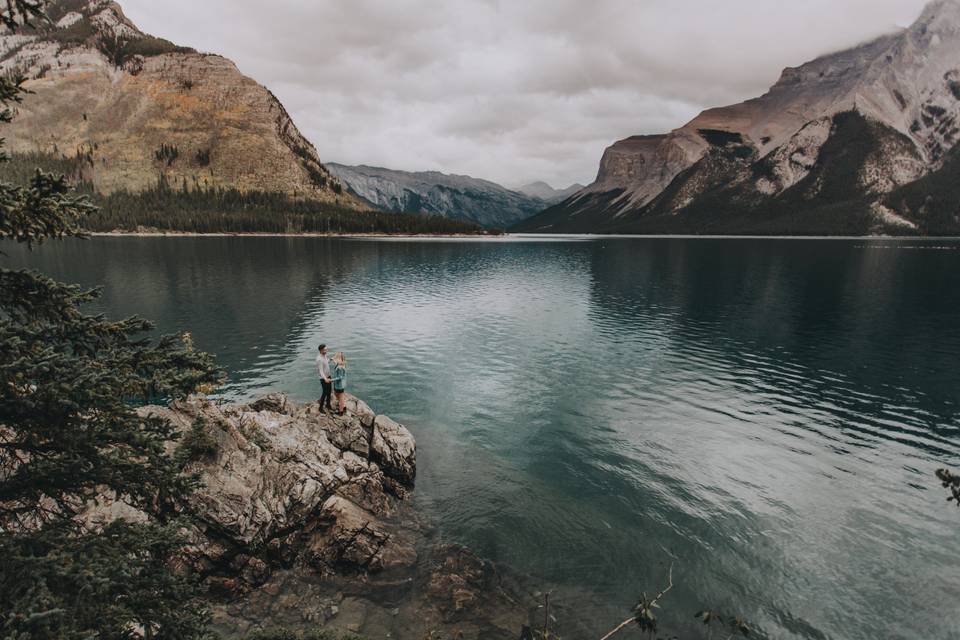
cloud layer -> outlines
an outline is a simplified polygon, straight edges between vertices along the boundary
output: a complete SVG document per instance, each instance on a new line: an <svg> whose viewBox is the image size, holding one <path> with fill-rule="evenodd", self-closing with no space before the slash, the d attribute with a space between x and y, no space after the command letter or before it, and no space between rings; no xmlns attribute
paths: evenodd
<svg viewBox="0 0 960 640"><path fill-rule="evenodd" d="M737 102L764 92L785 68L908 24L920 13L924 0L593 0L273 0L269 4L258 0L120 0L129 17L147 32L234 59L242 71L274 90L325 161L469 174L513 186L541 178L556 186L593 181L602 150L615 140L634 134L663 132L682 125L705 107Z"/></svg>

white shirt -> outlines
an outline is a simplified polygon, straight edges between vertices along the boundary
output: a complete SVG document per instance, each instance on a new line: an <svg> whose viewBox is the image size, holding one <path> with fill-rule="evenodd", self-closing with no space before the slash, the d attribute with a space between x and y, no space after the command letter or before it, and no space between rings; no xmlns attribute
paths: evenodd
<svg viewBox="0 0 960 640"><path fill-rule="evenodd" d="M329 358L325 355L321 354L316 357L316 364L318 373L321 379L325 381L330 381L331 377L331 373L329 363Z"/></svg>

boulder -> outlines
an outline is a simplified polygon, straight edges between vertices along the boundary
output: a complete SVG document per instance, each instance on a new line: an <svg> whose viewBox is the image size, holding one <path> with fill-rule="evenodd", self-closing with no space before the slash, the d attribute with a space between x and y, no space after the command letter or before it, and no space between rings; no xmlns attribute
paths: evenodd
<svg viewBox="0 0 960 640"><path fill-rule="evenodd" d="M370 458L379 464L386 475L408 486L412 486L415 478L416 470L416 445L413 436L406 428L383 415L376 417L373 423L373 429L370 445Z"/></svg>
<svg viewBox="0 0 960 640"><path fill-rule="evenodd" d="M335 496L325 501L319 518L326 524L322 533L312 539L310 550L310 560L316 567L346 570L363 570L376 572L391 568L402 568L412 566L417 560L416 552L412 546L395 540L395 534L373 515L341 496Z"/></svg>

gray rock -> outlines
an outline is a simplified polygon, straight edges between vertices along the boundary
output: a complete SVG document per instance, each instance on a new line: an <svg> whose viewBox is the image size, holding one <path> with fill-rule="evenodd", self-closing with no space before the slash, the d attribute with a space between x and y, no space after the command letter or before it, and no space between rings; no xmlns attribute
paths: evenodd
<svg viewBox="0 0 960 640"><path fill-rule="evenodd" d="M368 166L348 166L328 162L327 168L348 186L350 190L378 209L395 212L428 213L475 223L487 227L508 227L535 214L548 206L548 202L538 197L511 190L493 182L468 176L443 174L439 172L408 172Z"/></svg>
<svg viewBox="0 0 960 640"><path fill-rule="evenodd" d="M371 450L371 459L378 463L386 475L408 486L412 486L415 478L416 470L416 447L414 438L406 428L385 416L377 416L373 425L373 432L370 444Z"/></svg>
<svg viewBox="0 0 960 640"><path fill-rule="evenodd" d="M602 157L595 182L571 195L567 200L519 224L515 230L547 232L677 233L710 228L709 233L750 233L747 223L725 221L724 209L739 215L748 207L776 207L775 199L808 179L800 204L811 202L828 206L859 198L870 202L871 220L866 229L850 226L855 215L830 212L835 222L820 227L821 232L850 233L851 227L872 233L913 234L922 231L923 214L884 206L884 195L939 170L960 139L960 1L938 0L930 3L912 26L784 70L779 80L763 95L738 104L708 109L683 126L664 134L631 136L608 147ZM855 164L845 191L820 193L818 167L830 171L829 143L846 144L834 117L846 113L856 114L870 125L854 131L858 145L871 150L865 157L846 160ZM710 226L690 227L680 213L710 210ZM763 217L750 222L764 233L775 233ZM794 217L803 211L791 203Z"/></svg>
<svg viewBox="0 0 960 640"><path fill-rule="evenodd" d="M415 475L415 442L407 429L384 416L377 416L364 402L347 395L347 413L343 417L324 414L315 403L299 405L282 394L272 394L247 404L221 406L203 397L139 409L142 415L164 417L183 433L199 420L217 444L217 455L189 462L186 471L200 475L201 486L181 508L198 524L188 533L191 545L182 562L195 569L227 568L231 577L215 588L238 591L265 583L275 562L304 563L325 570L375 571L416 561L416 553L380 520L393 512L398 499L406 495L397 486L411 486ZM80 517L92 528L118 518L133 520L144 517L140 511L104 495Z"/></svg>

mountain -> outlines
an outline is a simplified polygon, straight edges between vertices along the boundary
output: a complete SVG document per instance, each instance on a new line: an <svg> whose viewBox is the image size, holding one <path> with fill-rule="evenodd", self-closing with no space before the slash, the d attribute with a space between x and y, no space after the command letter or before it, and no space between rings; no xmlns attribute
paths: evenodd
<svg viewBox="0 0 960 640"><path fill-rule="evenodd" d="M582 184L576 183L564 189L556 189L547 183L542 181L538 181L519 187L516 191L537 199L553 204L564 200L571 195L584 188Z"/></svg>
<svg viewBox="0 0 960 640"><path fill-rule="evenodd" d="M281 103L269 90L242 74L232 61L217 55L200 53L142 33L124 14L120 6L108 0L56 0L47 6L52 23L0 36L0 72L18 72L29 78L25 86L32 92L17 109L15 120L3 128L9 150L18 154L35 153L83 158L83 176L100 192L139 191L156 186L161 175L172 185L190 184L278 192L354 208L361 206L324 167L311 143L303 137Z"/></svg>
<svg viewBox="0 0 960 640"><path fill-rule="evenodd" d="M913 26L783 72L778 82L763 96L732 106L707 110L682 127L664 135L633 136L615 143L604 152L596 181L559 204L518 225L515 230L545 232L803 234L952 234L960 232L959 150L955 148L960 129L960 0L939 0L929 4Z"/></svg>
<svg viewBox="0 0 960 640"><path fill-rule="evenodd" d="M328 162L328 167L333 174L348 186L350 192L358 196L374 207L386 211L410 213L429 213L479 224L486 227L506 228L534 215L549 205L544 200L511 190L492 182L467 176L445 174L438 172L409 172L366 166L349 166Z"/></svg>

